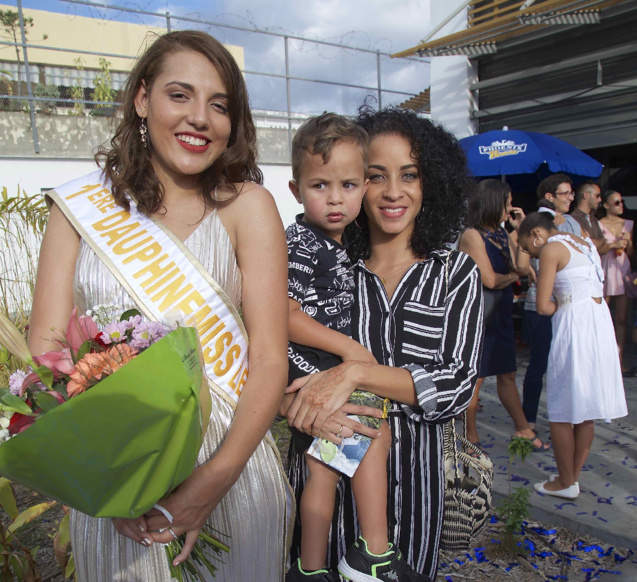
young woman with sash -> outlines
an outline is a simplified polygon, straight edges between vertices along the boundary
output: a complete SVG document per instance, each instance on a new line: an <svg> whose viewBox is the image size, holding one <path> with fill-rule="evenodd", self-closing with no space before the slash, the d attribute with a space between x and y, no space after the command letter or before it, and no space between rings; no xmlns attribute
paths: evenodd
<svg viewBox="0 0 637 582"><path fill-rule="evenodd" d="M115 315L135 307L151 320L182 313L188 323L198 328L213 400L210 422L195 470L158 508L137 519L95 519L71 510L71 539L79 581L167 581L171 579L163 544L186 533L186 544L175 562L185 561L205 521L229 536L230 554L225 557L214 581L259 580L277 582L283 578L288 521L290 517L289 490L275 446L266 433L276 413L287 379L287 252L283 228L272 197L261 185L262 176L256 164L256 135L243 76L230 53L213 38L203 32L179 31L159 37L133 67L122 100L122 119L109 148L95 156L104 169L64 185L51 194L53 204L41 251L30 332L30 345L35 355L51 349L52 329L64 329L74 304L83 312L98 305L114 306ZM240 304L245 327L237 310Z"/></svg>
<svg viewBox="0 0 637 582"><path fill-rule="evenodd" d="M451 133L412 112L390 108L382 111L364 111L357 122L369 133L368 186L361 212L348 233L349 254L359 259L355 272L355 304L352 314L352 333L355 339L371 351L379 364L350 361L294 382L289 391L301 388L287 410L288 421L299 430L338 442L338 437L351 437L352 429L343 422L341 409L355 389L362 389L393 400L388 419L392 435L388 464L388 516L390 535L412 567L434 580L436 576L445 487L443 453L443 424L462 412L470 402L477 378L482 336L482 295L479 271L470 256L445 248L461 228L466 196L473 188L463 151ZM354 527L355 507L348 480L341 480L338 488L329 549L329 562L333 568L358 535ZM291 450L290 475L298 499L307 473L302 456ZM293 556L300 538L294 537Z"/></svg>

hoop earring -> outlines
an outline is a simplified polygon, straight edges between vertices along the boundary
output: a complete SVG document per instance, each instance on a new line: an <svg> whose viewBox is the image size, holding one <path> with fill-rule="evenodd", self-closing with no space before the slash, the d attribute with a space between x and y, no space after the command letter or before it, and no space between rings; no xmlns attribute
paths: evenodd
<svg viewBox="0 0 637 582"><path fill-rule="evenodd" d="M541 248L545 243L545 242L541 237L537 237L539 238L534 239L533 243L534 247L539 248ZM539 239L540 242L541 240L540 244L537 244Z"/></svg>
<svg viewBox="0 0 637 582"><path fill-rule="evenodd" d="M141 121L139 129L140 137L141 142L144 148L148 148L147 126L146 122L146 118L141 118Z"/></svg>

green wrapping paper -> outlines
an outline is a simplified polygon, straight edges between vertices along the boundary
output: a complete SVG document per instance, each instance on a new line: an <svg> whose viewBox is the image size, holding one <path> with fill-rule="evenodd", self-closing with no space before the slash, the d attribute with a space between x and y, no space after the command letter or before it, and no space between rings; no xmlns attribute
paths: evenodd
<svg viewBox="0 0 637 582"><path fill-rule="evenodd" d="M33 425L0 446L0 475L94 517L136 517L146 512L159 500L189 476L194 468L209 417L210 405L209 387L203 376L198 337L195 328L178 328L93 387L41 416Z"/></svg>

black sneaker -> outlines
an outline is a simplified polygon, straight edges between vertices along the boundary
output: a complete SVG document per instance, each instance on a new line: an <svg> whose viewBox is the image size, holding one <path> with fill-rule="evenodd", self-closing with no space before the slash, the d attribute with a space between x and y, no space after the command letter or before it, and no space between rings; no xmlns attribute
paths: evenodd
<svg viewBox="0 0 637 582"><path fill-rule="evenodd" d="M338 565L338 571L345 579L355 582L375 582L379 580L390 582L431 582L431 578L423 574L419 574L405 562L399 549L391 543L388 551L381 555L375 555L368 552L366 540L360 537L349 549Z"/></svg>
<svg viewBox="0 0 637 582"><path fill-rule="evenodd" d="M285 578L285 582L340 582L339 576L336 573L326 569L322 569L309 572L302 571L300 559L295 562L287 573Z"/></svg>

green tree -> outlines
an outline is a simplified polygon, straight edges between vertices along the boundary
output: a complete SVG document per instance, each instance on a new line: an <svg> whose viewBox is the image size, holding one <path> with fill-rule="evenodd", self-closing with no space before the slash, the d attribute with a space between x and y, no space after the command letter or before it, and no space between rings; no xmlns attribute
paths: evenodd
<svg viewBox="0 0 637 582"><path fill-rule="evenodd" d="M69 114L78 116L83 115L84 111L83 103L79 102L84 99L84 89L78 76L74 81L70 90L70 96L75 101L72 110ZM85 61L81 56L73 61L79 74L84 70Z"/></svg>
<svg viewBox="0 0 637 582"><path fill-rule="evenodd" d="M508 550L515 550L515 534L521 530L523 523L529 516L529 501L530 491L524 487L517 488L512 493L511 486L511 469L512 461L518 456L524 464L526 458L533 452L533 447L532 440L527 438L514 436L509 443L508 448L509 457L508 472L509 496L498 508L498 513L500 518L504 523L505 536L503 547Z"/></svg>
<svg viewBox="0 0 637 582"><path fill-rule="evenodd" d="M12 39L15 44L16 57L18 66L18 95L21 95L21 64L20 51L18 45L18 36L20 33L20 42L21 38L19 16L18 12L10 10L0 10L0 24L4 32ZM33 18L29 17L24 17L25 37L28 33L28 30L34 26Z"/></svg>
<svg viewBox="0 0 637 582"><path fill-rule="evenodd" d="M110 67L111 63L103 58L99 58L100 69L100 73L97 74L94 83L96 89L93 91L92 100L97 101L112 103L115 98L115 92L112 86L112 79L110 71ZM109 105L100 104L96 106L96 110L109 107Z"/></svg>

